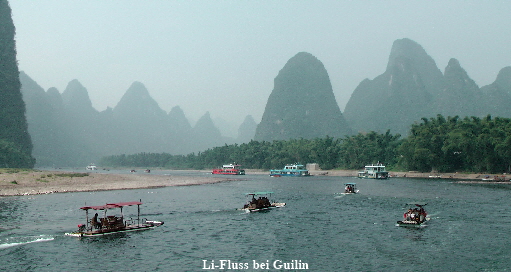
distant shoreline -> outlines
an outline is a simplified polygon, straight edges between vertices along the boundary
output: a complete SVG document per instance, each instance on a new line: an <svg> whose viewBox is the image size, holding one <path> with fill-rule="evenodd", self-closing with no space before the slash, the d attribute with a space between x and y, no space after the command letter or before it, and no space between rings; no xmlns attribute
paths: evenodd
<svg viewBox="0 0 511 272"><path fill-rule="evenodd" d="M233 181L248 178L245 176L235 176L213 175L206 177L171 175L158 175L103 173L95 173L88 172L81 176L65 176L75 172L58 171L36 170L31 170L12 173L4 172L0 173L0 196L15 196L73 192L102 191L110 190L141 189L156 188L172 186L186 186L208 184ZM452 173L430 173L408 172L396 172L390 171L391 178L418 178L441 179L449 179L455 182L460 183L503 184L511 184L510 178L511 174L474 174ZM359 170L314 170L310 171L311 175L318 176L356 177ZM254 169L246 169L247 176L254 175L268 175L269 171ZM492 178L495 177L501 179L501 181L493 180L481 180L484 178ZM208 173L210 170L189 170L200 172Z"/></svg>
<svg viewBox="0 0 511 272"><path fill-rule="evenodd" d="M413 171L403 172L389 171L389 176L396 178L404 178L402 177L411 178L419 178L442 179L469 180L473 180L476 181L488 177L492 178L496 176L508 180L511 178L511 174L485 174L463 173L441 173L431 172L425 173ZM328 176L353 177L357 177L359 170L310 170L310 175L321 176L321 175ZM247 174L269 174L269 171L245 169Z"/></svg>

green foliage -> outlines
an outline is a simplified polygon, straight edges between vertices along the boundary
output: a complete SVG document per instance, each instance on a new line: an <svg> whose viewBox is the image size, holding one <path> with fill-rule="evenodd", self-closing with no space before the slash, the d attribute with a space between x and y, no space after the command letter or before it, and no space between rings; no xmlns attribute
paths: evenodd
<svg viewBox="0 0 511 272"><path fill-rule="evenodd" d="M407 170L427 171L436 170L440 172L452 172L457 171L499 173L510 171L511 155L511 118L498 118L492 119L490 115L482 119L475 117L461 119L457 116L445 118L439 114L437 118L423 119L421 123L412 125L411 134L400 147L399 151L402 156L400 162Z"/></svg>
<svg viewBox="0 0 511 272"><path fill-rule="evenodd" d="M397 147L401 144L400 135L391 135L389 130L384 134L379 134L375 132L371 132L366 134L360 134L346 138L343 142L340 148L339 165L341 168L348 169L359 169L370 163L382 162L391 168L397 164Z"/></svg>
<svg viewBox="0 0 511 272"><path fill-rule="evenodd" d="M220 146L196 154L182 155L172 155L164 153L142 153L131 155L120 155L104 157L101 161L102 165L113 167L163 167L177 169L209 169L220 166L223 164L236 162L249 169L264 169L281 168L287 164L298 162L304 163L318 163L322 169L327 170L336 168L363 167L365 163L380 161L395 162L394 150L399 143L399 135L393 136L389 132L381 135L374 132L367 135L360 135L351 137L345 140L330 137L311 139L293 139L285 141L252 141L248 143ZM353 159L352 149L357 152L357 157ZM356 142L359 146L353 146L352 142Z"/></svg>
<svg viewBox="0 0 511 272"><path fill-rule="evenodd" d="M58 173L54 175L57 177L72 177L70 178L77 177L82 177L89 176L89 173ZM52 177L52 175L50 174L48 174L47 177ZM42 178L44 177L43 175Z"/></svg>
<svg viewBox="0 0 511 272"><path fill-rule="evenodd" d="M21 150L21 148L17 145L15 143L0 139L0 167L7 168L31 168L35 163L35 159L29 154Z"/></svg>
<svg viewBox="0 0 511 272"><path fill-rule="evenodd" d="M25 115L25 104L22 98L19 76L19 71L16 56L15 42L14 38L15 34L15 28L12 19L11 10L7 1L0 1L0 141L0 167L21 167L32 168L36 161L31 157L32 147L31 137L28 133L28 127Z"/></svg>
<svg viewBox="0 0 511 272"><path fill-rule="evenodd" d="M175 155L160 153L142 153L131 155L110 156L103 158L101 165L119 167L161 167L177 169L210 169L226 163L236 162L249 169L264 169L281 168L286 164L298 162L304 163L318 163L322 169L359 169L367 164L381 162L385 164L391 169L426 172L434 171L445 172L481 172L494 173L511 172L511 119L488 116L482 119L475 117L461 119L457 116L444 118L441 114L434 118L423 118L421 123L412 124L409 138L401 139L399 134L393 135L388 131L383 134L372 132L352 136L342 139L329 137L312 139L293 139L285 141L252 141L248 143L216 147L197 154Z"/></svg>
<svg viewBox="0 0 511 272"><path fill-rule="evenodd" d="M4 173L9 173L9 174L14 173L27 172L25 173L40 172L40 170L36 170L25 168L0 168L0 174L6 172Z"/></svg>

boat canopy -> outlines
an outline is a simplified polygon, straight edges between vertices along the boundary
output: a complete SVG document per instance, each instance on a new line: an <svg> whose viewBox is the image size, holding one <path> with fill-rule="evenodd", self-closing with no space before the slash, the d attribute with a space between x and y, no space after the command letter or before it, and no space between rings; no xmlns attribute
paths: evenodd
<svg viewBox="0 0 511 272"><path fill-rule="evenodd" d="M273 192L255 192L251 193L247 193L244 195L264 195L273 194Z"/></svg>
<svg viewBox="0 0 511 272"><path fill-rule="evenodd" d="M345 185L356 185L356 183L345 183Z"/></svg>
<svg viewBox="0 0 511 272"><path fill-rule="evenodd" d="M96 206L85 206L80 208L80 209L85 210L93 209L94 210L104 210L109 209L120 208L126 206L140 205L143 203L139 201L132 201L130 202L111 203L104 204L106 205Z"/></svg>
<svg viewBox="0 0 511 272"><path fill-rule="evenodd" d="M428 203L420 202L412 202L405 204L408 205L414 205L419 207L424 206L428 205L426 204Z"/></svg>

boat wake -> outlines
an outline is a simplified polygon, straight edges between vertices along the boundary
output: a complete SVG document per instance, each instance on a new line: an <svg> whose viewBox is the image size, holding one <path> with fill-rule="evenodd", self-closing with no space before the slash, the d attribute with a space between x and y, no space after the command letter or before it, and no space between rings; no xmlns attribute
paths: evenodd
<svg viewBox="0 0 511 272"><path fill-rule="evenodd" d="M54 240L54 236L44 235L41 235L37 236L15 237L4 238L0 238L0 249L2 249L21 245L39 242L44 242Z"/></svg>

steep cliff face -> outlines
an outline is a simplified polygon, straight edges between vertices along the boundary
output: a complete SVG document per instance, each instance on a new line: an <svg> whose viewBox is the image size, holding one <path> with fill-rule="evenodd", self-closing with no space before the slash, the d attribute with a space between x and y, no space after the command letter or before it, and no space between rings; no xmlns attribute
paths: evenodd
<svg viewBox="0 0 511 272"><path fill-rule="evenodd" d="M122 119L135 125L143 124L154 119L166 119L166 113L161 109L156 101L152 98L144 85L139 82L134 82L128 89L113 110L114 117L118 119Z"/></svg>
<svg viewBox="0 0 511 272"><path fill-rule="evenodd" d="M185 154L190 152L193 150L194 144L191 140L192 136L192 127L190 124L183 111L179 106L174 106L168 114L169 121L168 125L170 129L169 141L169 147L172 154Z"/></svg>
<svg viewBox="0 0 511 272"><path fill-rule="evenodd" d="M444 73L444 86L441 92L438 96L435 102L437 109L437 113L447 116L458 116L462 117L467 116L480 116L484 114L482 110L486 107L485 99L476 83L470 78L465 70L461 66L458 60L452 58L449 62Z"/></svg>
<svg viewBox="0 0 511 272"><path fill-rule="evenodd" d="M481 92L486 99L486 107L482 109L484 114L490 114L493 116L498 116L502 117L511 118L511 111L510 107L511 103L511 65L500 70L496 79L493 83L485 86L481 87Z"/></svg>
<svg viewBox="0 0 511 272"><path fill-rule="evenodd" d="M244 120L242 124L240 126L238 130L238 134L236 142L239 143L247 143L254 139L255 134L257 126L257 124L251 115L247 115Z"/></svg>
<svg viewBox="0 0 511 272"><path fill-rule="evenodd" d="M206 112L196 123L192 130L192 137L191 142L194 143L194 152L201 151L211 147L219 146L223 145L221 133L212 120L209 112Z"/></svg>
<svg viewBox="0 0 511 272"><path fill-rule="evenodd" d="M428 116L432 114L430 105L440 91L441 86L443 86L443 76L433 60L420 45L408 39L402 39L394 42L385 73L372 80L366 79L360 83L353 93L345 108L345 116L352 128L357 132L363 132L376 131L382 133L389 129L392 133L407 134L410 124L424 116Z"/></svg>
<svg viewBox="0 0 511 272"><path fill-rule="evenodd" d="M27 108L27 112L28 130L30 134L34 145L33 154L36 159L37 166L67 166L84 165L99 154L94 151L96 146L92 140L96 137L94 131L99 131L95 126L97 119L97 113L90 105L90 108L81 104L77 101L68 100L68 103L73 104L77 107L72 110L66 110L63 101L62 96L56 88L50 88L47 92L25 73L21 71L20 76L21 88ZM86 90L82 87L85 92L85 96L88 97Z"/></svg>
<svg viewBox="0 0 511 272"><path fill-rule="evenodd" d="M0 167L18 167L33 168L35 161L32 155L33 145L28 130L27 120L25 116L26 107L22 95L18 64L16 56L15 27L12 18L11 10L8 1L0 1L0 155Z"/></svg>
<svg viewBox="0 0 511 272"><path fill-rule="evenodd" d="M113 119L112 129L110 134L115 136L112 140L112 145L116 147L112 152L119 154L123 153L130 154L140 152L161 152L168 151L168 139L170 132L168 125L168 117L165 111L161 109L156 101L152 98L144 85L139 82L134 82L129 88L112 111Z"/></svg>
<svg viewBox="0 0 511 272"><path fill-rule="evenodd" d="M62 94L62 100L65 107L68 111L77 115L76 116L94 114L98 112L93 108L92 103L89 97L87 89L77 80L75 79L70 81Z"/></svg>
<svg viewBox="0 0 511 272"><path fill-rule="evenodd" d="M442 73L431 56L429 56L422 46L410 39L405 38L403 39L399 39L394 42L390 53L386 71L397 65L397 62L402 62L404 60L415 70L416 74L420 76L421 84L423 84L425 91L434 96L442 89L444 85Z"/></svg>
<svg viewBox="0 0 511 272"><path fill-rule="evenodd" d="M343 137L351 132L339 108L334 95L328 74L322 63L315 56L302 51L290 59L278 74L274 81L274 88L268 100L261 122L256 128L255 140L286 140L292 138L304 138L309 139L328 136L335 137Z"/></svg>
<svg viewBox="0 0 511 272"><path fill-rule="evenodd" d="M33 155L36 159L37 165L52 165L57 161L61 163L66 161L65 157L71 155L73 151L78 151L72 148L77 146L72 144L71 137L63 128L63 124L60 117L62 113L63 105L60 93L49 95L33 80L28 75L22 71L20 75L21 89L26 106L26 115L28 124L28 128L33 144Z"/></svg>

